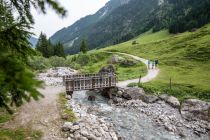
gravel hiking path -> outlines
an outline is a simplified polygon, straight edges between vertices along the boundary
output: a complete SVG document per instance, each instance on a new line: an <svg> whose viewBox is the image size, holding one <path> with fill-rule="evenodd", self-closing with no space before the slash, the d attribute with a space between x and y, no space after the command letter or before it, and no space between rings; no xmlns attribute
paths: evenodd
<svg viewBox="0 0 210 140"><path fill-rule="evenodd" d="M160 70L158 69L148 69L148 71L147 75L141 78L141 83L145 83L150 81L156 78L159 73ZM139 61L140 61L146 65L148 68L148 60L147 60L143 58L141 58L137 56L125 53L115 52L108 52L106 53L119 54L131 57L136 60ZM139 78L135 79L134 79L123 81L118 82L117 86L120 87L126 87L131 83L137 83L139 82Z"/></svg>
<svg viewBox="0 0 210 140"><path fill-rule="evenodd" d="M62 124L60 117L60 112L59 107L57 102L58 98L58 94L64 91L64 87L47 86L43 89L39 89L39 90L45 97L40 99L39 101L34 101L34 100L20 107L15 115L15 119L10 122L9 122L4 126L7 128L15 128L23 126L27 127L27 126L31 127L36 130L40 130L44 133L42 139L45 140L62 140L61 136L60 131Z"/></svg>

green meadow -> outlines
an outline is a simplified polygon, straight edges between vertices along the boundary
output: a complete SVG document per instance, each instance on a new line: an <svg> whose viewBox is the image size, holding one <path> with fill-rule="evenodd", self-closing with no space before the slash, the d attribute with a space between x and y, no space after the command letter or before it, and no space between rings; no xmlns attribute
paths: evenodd
<svg viewBox="0 0 210 140"><path fill-rule="evenodd" d="M207 25L194 32L187 32L180 34L173 35L169 34L167 30L164 30L156 33L152 33L151 31L141 35L134 39L124 43L108 47L99 51L107 51L128 53L134 55L147 59L153 60L158 57L160 64L159 63L160 72L157 78L152 81L148 83L139 85L139 86L144 87L147 92L152 93L159 94L166 93L177 97L182 100L189 98L198 98L204 100L210 101L210 25ZM132 44L135 40L137 44ZM171 80L171 89L170 86L170 78Z"/></svg>

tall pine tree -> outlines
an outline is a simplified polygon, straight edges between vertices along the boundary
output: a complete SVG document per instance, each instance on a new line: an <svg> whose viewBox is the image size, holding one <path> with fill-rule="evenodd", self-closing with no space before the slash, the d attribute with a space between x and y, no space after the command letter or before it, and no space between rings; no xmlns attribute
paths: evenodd
<svg viewBox="0 0 210 140"><path fill-rule="evenodd" d="M50 39L48 42L46 35L42 33L41 33L36 46L36 50L40 52L41 52L44 57L49 58L49 57L54 55L54 48L51 42L50 43Z"/></svg>
<svg viewBox="0 0 210 140"><path fill-rule="evenodd" d="M81 43L80 48L80 52L85 53L87 53L88 49L87 45L84 39Z"/></svg>
<svg viewBox="0 0 210 140"><path fill-rule="evenodd" d="M54 55L61 57L65 57L64 49L63 45L59 42L54 46Z"/></svg>

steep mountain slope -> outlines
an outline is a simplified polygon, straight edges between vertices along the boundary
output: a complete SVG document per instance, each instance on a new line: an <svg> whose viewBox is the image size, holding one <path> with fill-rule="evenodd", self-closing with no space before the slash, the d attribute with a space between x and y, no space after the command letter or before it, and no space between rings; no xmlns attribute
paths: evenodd
<svg viewBox="0 0 210 140"><path fill-rule="evenodd" d="M85 16L87 17L82 18L76 22L72 25L66 28L64 28L54 34L50 39L52 42L56 42L60 41L60 42L65 44L67 47L71 47L75 40L76 40L84 34L85 31L86 33L86 28L89 28L100 20L104 18L115 9L120 6L125 4L129 2L131 0L111 0L103 7L97 12L93 15Z"/></svg>
<svg viewBox="0 0 210 140"><path fill-rule="evenodd" d="M202 26L210 21L210 12L208 12L210 9L210 0L135 0L125 1L117 5L117 1L118 0L111 0L107 5L100 10L94 15L80 20L73 25L56 33L51 39L54 42L61 41L65 46L66 53L78 53L80 44L83 39L87 40L89 48L91 49L104 47L108 45L115 44L126 41L143 33L151 29L153 30L153 32L161 30L165 28L170 29L169 32L174 33L183 32L187 30L191 30L194 28L198 28ZM107 10L110 12L105 12L106 7L114 4L116 2L112 9L113 10ZM102 13L107 13L102 18L98 18L104 14ZM76 25L80 25L81 29Z"/></svg>

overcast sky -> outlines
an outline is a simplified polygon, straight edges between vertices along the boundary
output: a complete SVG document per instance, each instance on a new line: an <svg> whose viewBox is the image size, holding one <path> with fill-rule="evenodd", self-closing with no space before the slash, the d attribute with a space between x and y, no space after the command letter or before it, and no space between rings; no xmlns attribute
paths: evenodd
<svg viewBox="0 0 210 140"><path fill-rule="evenodd" d="M63 7L68 11L67 16L64 18L59 17L55 12L50 9L48 11L46 15L41 14L37 12L37 11L33 9L32 11L35 21L34 29L32 30L36 35L36 37L38 37L41 31L48 35L46 36L49 37L55 33L57 31L64 27L68 27L69 26L79 19L87 15L92 14L93 14L106 4L109 0L58 0Z"/></svg>

